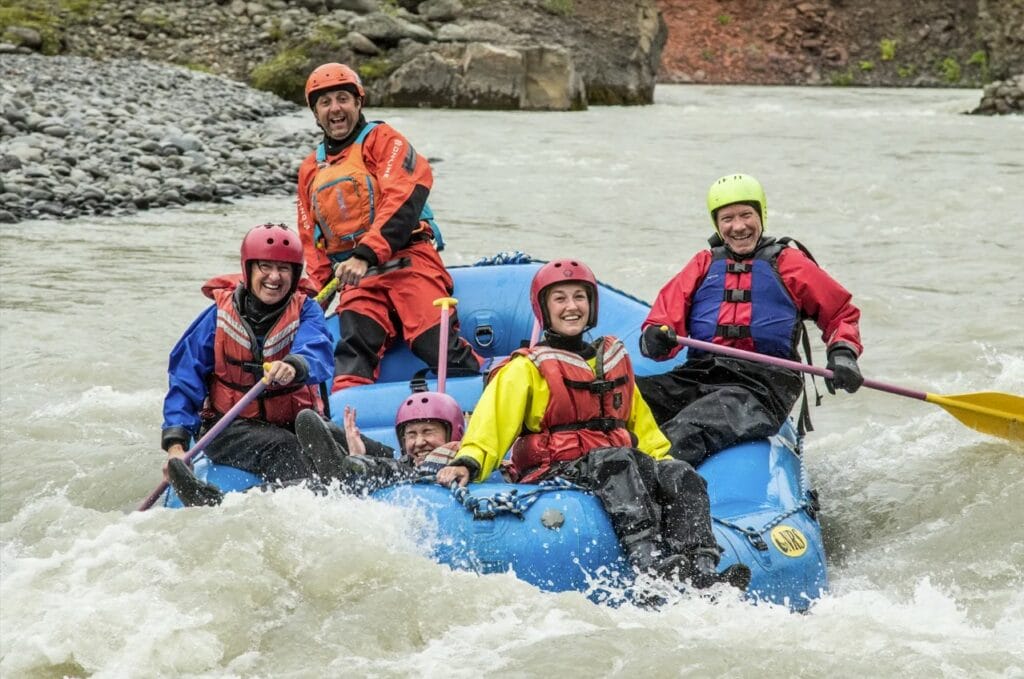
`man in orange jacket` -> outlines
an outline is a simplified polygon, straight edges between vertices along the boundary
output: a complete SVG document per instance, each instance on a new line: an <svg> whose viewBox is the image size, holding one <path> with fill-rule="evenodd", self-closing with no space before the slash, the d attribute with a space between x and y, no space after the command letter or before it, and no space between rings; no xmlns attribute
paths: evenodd
<svg viewBox="0 0 1024 679"><path fill-rule="evenodd" d="M440 326L432 301L452 294L453 283L440 258L434 240L440 241L427 200L433 181L429 164L400 133L382 121L367 122L362 112L365 91L357 74L344 64L328 63L315 68L305 86L306 100L324 134L322 143L304 159L298 174L298 223L309 276L322 288L335 276L344 287L339 302L340 339L336 348L333 390L374 382L379 374L379 363L388 345L401 334L414 353L431 367L437 368ZM452 312L447 356L449 374L478 373L481 360L458 334L457 316ZM410 265L365 278L369 268L405 257Z"/></svg>

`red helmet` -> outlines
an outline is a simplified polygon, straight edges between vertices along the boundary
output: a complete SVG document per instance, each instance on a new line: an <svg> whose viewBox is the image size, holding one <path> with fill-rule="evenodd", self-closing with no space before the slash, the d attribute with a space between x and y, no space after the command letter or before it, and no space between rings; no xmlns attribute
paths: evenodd
<svg viewBox="0 0 1024 679"><path fill-rule="evenodd" d="M365 97L365 92L359 76L354 70L347 66L339 63L326 63L314 69L307 79L305 87L305 98L309 107L313 109L313 101L310 95L324 90L338 88L348 85L353 86L360 97Z"/></svg>
<svg viewBox="0 0 1024 679"><path fill-rule="evenodd" d="M406 424L419 421L438 421L448 425L449 441L460 441L464 433L465 425L463 412L457 401L450 395L438 392L417 392L412 394L402 403L397 412L395 422L396 433L400 441L403 436L403 431Z"/></svg>
<svg viewBox="0 0 1024 679"><path fill-rule="evenodd" d="M254 227L245 236L240 247L243 281L249 287L250 262L260 260L286 262L294 265L295 273L293 284L293 289L297 284L304 260L304 254L299 235L282 224L272 224L268 223Z"/></svg>
<svg viewBox="0 0 1024 679"><path fill-rule="evenodd" d="M585 264L577 260L565 259L550 261L542 266L535 275L531 284L531 302L535 316L541 323L542 327L546 330L550 328L550 322L542 298L544 292L548 287L560 283L571 282L582 283L587 290L590 304L590 314L585 331L596 326L598 315L597 281L591 269Z"/></svg>

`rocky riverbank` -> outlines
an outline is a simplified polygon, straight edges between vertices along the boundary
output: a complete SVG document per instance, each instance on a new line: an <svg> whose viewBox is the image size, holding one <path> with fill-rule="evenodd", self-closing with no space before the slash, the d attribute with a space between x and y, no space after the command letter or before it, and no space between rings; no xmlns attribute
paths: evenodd
<svg viewBox="0 0 1024 679"><path fill-rule="evenodd" d="M577 110L592 104L646 104L652 101L657 69L665 36L655 0L216 0L177 0L172 3L144 0L95 1L9 0L14 9L0 12L0 42L50 54L64 53L97 58L135 58L174 63L231 77L298 103L302 101L304 80L315 65L336 60L353 66L363 78L370 106L422 106L490 109Z"/></svg>
<svg viewBox="0 0 1024 679"><path fill-rule="evenodd" d="M230 79L169 65L119 59L98 62L76 56L0 55L0 223L37 218L69 218L87 215L131 213L141 209L174 206L196 201L218 201L245 195L293 193L298 164L318 139L311 121L309 133L291 133L268 123L269 118L302 110L298 106Z"/></svg>

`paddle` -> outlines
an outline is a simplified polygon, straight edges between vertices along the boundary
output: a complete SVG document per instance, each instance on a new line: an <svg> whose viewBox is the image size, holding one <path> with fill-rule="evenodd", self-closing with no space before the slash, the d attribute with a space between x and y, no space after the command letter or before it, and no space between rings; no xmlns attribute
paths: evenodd
<svg viewBox="0 0 1024 679"><path fill-rule="evenodd" d="M445 393L445 385L447 370L450 307L457 305L458 301L452 297L444 297L434 300L433 305L441 307L440 332L437 373L438 378L437 383L437 391L441 393Z"/></svg>
<svg viewBox="0 0 1024 679"><path fill-rule="evenodd" d="M982 392L945 396L918 391L866 378L863 383L865 387L935 404L943 408L962 423L980 432L1013 441L1024 441L1024 397L998 392ZM684 346L734 357L783 367L827 378L832 378L832 371L823 368L785 359L683 337L678 337L678 343Z"/></svg>
<svg viewBox="0 0 1024 679"><path fill-rule="evenodd" d="M254 400L266 389L267 385L266 381L260 380L231 408L196 443L183 458L184 462L189 462L207 446ZM153 506L157 499L164 493L168 486L168 481L162 481L158 487L140 504L137 511L144 511ZM269 364L265 364L264 369L268 368Z"/></svg>
<svg viewBox="0 0 1024 679"><path fill-rule="evenodd" d="M363 277L378 275L409 266L411 263L410 257L401 257L386 262L377 266L369 267ZM320 304L329 299L339 287L341 281L334 276L315 297L315 301Z"/></svg>

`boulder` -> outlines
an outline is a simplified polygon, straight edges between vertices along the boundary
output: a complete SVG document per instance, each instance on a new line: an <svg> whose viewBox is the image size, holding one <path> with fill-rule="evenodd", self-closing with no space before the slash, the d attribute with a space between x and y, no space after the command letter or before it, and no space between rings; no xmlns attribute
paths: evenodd
<svg viewBox="0 0 1024 679"><path fill-rule="evenodd" d="M525 77L525 98L522 108L532 110L582 110L587 108L586 94L582 79L576 70L572 55L565 49L559 46L548 45L524 49Z"/></svg>
<svg viewBox="0 0 1024 679"><path fill-rule="evenodd" d="M519 109L523 107L526 91L525 60L522 53L512 48L499 47L486 43L470 43L466 48L461 67L463 78L462 85L456 95L455 105L459 107L483 109Z"/></svg>

